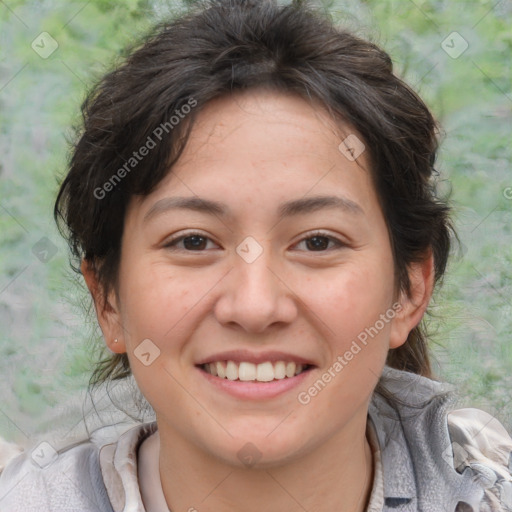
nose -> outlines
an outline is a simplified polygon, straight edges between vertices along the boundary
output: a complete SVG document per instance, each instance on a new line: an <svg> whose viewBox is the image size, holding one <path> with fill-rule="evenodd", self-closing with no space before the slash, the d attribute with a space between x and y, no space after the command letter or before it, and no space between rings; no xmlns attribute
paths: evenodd
<svg viewBox="0 0 512 512"><path fill-rule="evenodd" d="M254 261L248 262L238 255L234 255L234 267L222 281L222 291L216 303L214 310L217 320L223 325L233 327L237 326L247 332L256 333L261 333L273 326L281 324L281 327L292 322L297 316L298 311L296 299L291 285L279 270L279 266L269 255L269 251L265 251Z"/></svg>

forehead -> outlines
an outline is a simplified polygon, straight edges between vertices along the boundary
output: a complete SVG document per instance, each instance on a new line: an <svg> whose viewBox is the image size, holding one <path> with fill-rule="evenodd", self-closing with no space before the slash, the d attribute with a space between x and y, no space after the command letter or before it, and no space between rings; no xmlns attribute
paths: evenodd
<svg viewBox="0 0 512 512"><path fill-rule="evenodd" d="M144 202L151 203L170 195L193 196L242 204L247 201L251 203L276 201L280 203L310 195L325 195L336 191L361 206L375 200L365 151L355 159L349 159L342 143L347 137L355 137L362 142L361 138L347 125L334 120L319 101L308 101L297 95L286 94L265 90L252 90L218 98L208 103L198 115L183 153L168 175Z"/></svg>
<svg viewBox="0 0 512 512"><path fill-rule="evenodd" d="M205 143L218 144L217 149L220 149L220 143L264 144L267 150L259 156L263 158L268 154L272 160L281 153L290 157L290 150L298 153L309 152L320 144L326 147L335 148L343 136L353 131L339 122L335 121L320 102L314 99L307 100L297 94L277 92L264 89L256 89L217 98L208 103L200 114L194 127L189 145ZM318 150L316 156L320 158L325 155L324 151ZM306 142L310 139L311 143Z"/></svg>

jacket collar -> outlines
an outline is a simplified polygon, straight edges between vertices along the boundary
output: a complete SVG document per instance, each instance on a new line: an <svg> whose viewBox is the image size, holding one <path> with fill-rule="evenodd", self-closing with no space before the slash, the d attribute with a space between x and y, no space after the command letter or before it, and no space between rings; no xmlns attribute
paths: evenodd
<svg viewBox="0 0 512 512"><path fill-rule="evenodd" d="M120 436L116 442L102 446L99 455L101 472L110 501L114 511L131 512L139 512L144 510L139 485L137 471L137 454L140 443L146 438L157 430L157 423L155 422L140 424L129 429Z"/></svg>
<svg viewBox="0 0 512 512"><path fill-rule="evenodd" d="M385 505L384 511L405 512L436 512L440 510L455 511L458 503L462 501L478 510L483 496L483 490L475 484L473 471L468 467L461 475L456 471L451 463L451 445L448 428L446 413L457 400L453 385L436 381L408 372L397 370L385 365L380 382L382 386L400 400L389 401L376 391L372 397L369 407L369 416L375 427L380 447L383 472Z"/></svg>

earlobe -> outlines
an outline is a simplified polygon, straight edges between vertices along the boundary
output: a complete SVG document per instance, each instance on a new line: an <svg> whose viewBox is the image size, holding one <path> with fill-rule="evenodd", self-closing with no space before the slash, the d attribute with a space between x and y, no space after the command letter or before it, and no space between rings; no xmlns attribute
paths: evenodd
<svg viewBox="0 0 512 512"><path fill-rule="evenodd" d="M93 267L88 261L84 259L81 264L81 271L92 298L94 305L98 322L102 332L108 349L114 353L125 353L126 351L121 320L115 295L113 290L106 299L103 295L102 287L97 278L97 275Z"/></svg>
<svg viewBox="0 0 512 512"><path fill-rule="evenodd" d="M404 290L400 294L400 300L401 308L393 320L391 327L389 349L397 348L405 343L410 332L413 329L419 324L426 311L432 295L434 283L434 264L432 252L429 256L421 262L412 263L409 267L410 292L408 295Z"/></svg>

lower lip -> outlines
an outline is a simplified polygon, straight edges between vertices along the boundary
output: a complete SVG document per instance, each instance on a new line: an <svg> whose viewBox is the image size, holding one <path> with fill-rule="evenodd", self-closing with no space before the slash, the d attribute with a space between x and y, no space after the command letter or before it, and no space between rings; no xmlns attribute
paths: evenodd
<svg viewBox="0 0 512 512"><path fill-rule="evenodd" d="M276 380L267 382L231 380L214 376L200 368L195 367L205 379L220 390L240 399L263 400L273 398L289 391L303 383L313 369L313 367L293 377Z"/></svg>

